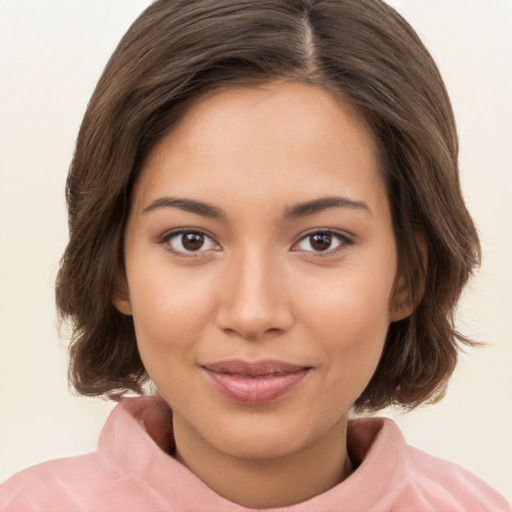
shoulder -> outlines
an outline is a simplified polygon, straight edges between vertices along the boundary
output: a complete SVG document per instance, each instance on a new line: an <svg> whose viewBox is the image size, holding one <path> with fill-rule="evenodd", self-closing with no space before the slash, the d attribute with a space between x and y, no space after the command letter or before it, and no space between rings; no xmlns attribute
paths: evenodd
<svg viewBox="0 0 512 512"><path fill-rule="evenodd" d="M459 506L460 510L467 511L503 512L512 511L512 506L502 495L474 474L462 467L450 461L434 456L414 447L407 446L407 462L413 476L411 484L420 492L434 502L450 499Z"/></svg>
<svg viewBox="0 0 512 512"><path fill-rule="evenodd" d="M112 480L113 474L96 453L53 460L36 465L19 472L0 485L0 511L37 510L62 510L62 507L75 510L82 510L81 505L91 493L100 491L107 481Z"/></svg>
<svg viewBox="0 0 512 512"><path fill-rule="evenodd" d="M99 437L97 450L89 454L53 460L36 465L16 474L0 486L0 512L71 511L105 511L161 509L163 504L158 488L169 488L169 482L179 481L178 463L168 455L170 415L168 406L164 406L159 398L152 397L123 399L111 413ZM168 477L161 483L161 476L164 472ZM174 488L180 485L175 483Z"/></svg>
<svg viewBox="0 0 512 512"><path fill-rule="evenodd" d="M399 428L392 420L385 418L362 418L351 422L349 433L349 448L351 442L357 457L362 463L356 473L362 470L367 478L366 482L379 482L380 487L375 510L417 510L461 512L512 512L512 507L503 496L475 475L454 463L429 454L407 444Z"/></svg>

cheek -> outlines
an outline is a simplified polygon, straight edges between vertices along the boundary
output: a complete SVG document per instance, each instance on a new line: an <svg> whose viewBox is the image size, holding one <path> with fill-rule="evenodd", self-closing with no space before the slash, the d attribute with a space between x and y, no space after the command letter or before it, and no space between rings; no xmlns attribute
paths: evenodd
<svg viewBox="0 0 512 512"><path fill-rule="evenodd" d="M138 275L128 276L130 287L130 298L138 345L142 356L156 359L167 353L174 353L185 350L197 340L199 334L213 314L214 290L210 289L207 281L200 279L191 279L188 275L177 272L163 272L161 266L158 273L146 270Z"/></svg>
<svg viewBox="0 0 512 512"><path fill-rule="evenodd" d="M323 317L323 330L318 327L317 331L322 332L322 337L320 341L332 368L336 370L337 375L347 384L371 378L383 349L389 324L387 312L387 308L379 307L372 308L368 301L357 304L353 303L348 307L346 302L340 305L340 309L336 310L331 309L331 314Z"/></svg>
<svg viewBox="0 0 512 512"><path fill-rule="evenodd" d="M324 332L329 340L343 339L347 344L354 343L361 343L368 337L373 338L372 333L386 333L390 320L390 300L393 288L394 278L394 271L376 273L367 268L362 268L358 273L347 267L342 273L320 284L312 282L304 288L309 290L308 295L303 297L303 304L302 309L309 308L312 314L308 315L311 320L311 329L317 329Z"/></svg>
<svg viewBox="0 0 512 512"><path fill-rule="evenodd" d="M381 308L373 309L366 302L357 307L342 309L336 312L332 311L330 318L325 318L323 335L319 342L325 355L326 368L324 385L329 402L343 405L344 410L354 403L367 386L375 372L383 350L388 328L387 315Z"/></svg>
<svg viewBox="0 0 512 512"><path fill-rule="evenodd" d="M392 292L394 279L394 260L392 252L387 264L376 266L372 269L370 265L362 267L359 272L351 269L337 279L338 285L315 287L308 300L311 310L307 327L310 336L316 339L331 370L328 374L333 390L338 388L352 389L356 396L362 391L372 376L382 353L390 321L390 297Z"/></svg>
<svg viewBox="0 0 512 512"><path fill-rule="evenodd" d="M168 279L161 277L147 276L142 280L131 283L132 310L138 348L144 366L151 380L170 404L175 405L177 392L183 401L193 400L192 390L182 384L191 378L187 371L195 362L195 348L203 330L205 322L210 315L208 296L204 289L200 293L197 286L176 279Z"/></svg>

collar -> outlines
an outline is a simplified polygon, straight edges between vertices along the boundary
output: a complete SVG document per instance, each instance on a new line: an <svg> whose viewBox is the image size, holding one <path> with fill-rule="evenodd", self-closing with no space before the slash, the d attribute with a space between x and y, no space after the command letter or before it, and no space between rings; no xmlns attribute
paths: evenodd
<svg viewBox="0 0 512 512"><path fill-rule="evenodd" d="M130 478L143 483L159 494L170 504L177 508L181 506L189 510L199 510L240 512L252 510L235 504L216 494L183 465L169 455L173 451L172 412L167 403L159 396L143 396L132 398L123 398L112 412L101 433L98 444L98 452L103 461L124 478ZM403 454L407 447L401 432L391 419L377 417L350 419L347 431L347 442L349 451L356 460L360 461L359 466L347 479L333 488L305 502L278 509L282 512L300 512L338 509L342 503L344 510L367 510L380 499L389 487L394 476L406 472Z"/></svg>

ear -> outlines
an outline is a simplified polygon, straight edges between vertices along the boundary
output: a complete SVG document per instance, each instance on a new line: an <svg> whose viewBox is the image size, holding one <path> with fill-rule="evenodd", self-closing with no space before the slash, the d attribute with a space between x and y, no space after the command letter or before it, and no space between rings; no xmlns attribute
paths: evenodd
<svg viewBox="0 0 512 512"><path fill-rule="evenodd" d="M390 322L395 322L406 318L411 315L418 305L423 296L428 265L428 250L425 237L422 233L416 231L415 236L417 249L423 267L423 271L419 277L418 290L413 298L410 284L404 275L399 271L395 285L393 296L391 303L390 318Z"/></svg>
<svg viewBox="0 0 512 512"><path fill-rule="evenodd" d="M401 274L396 281L390 311L390 322L395 322L406 318L411 315L415 308L412 302L410 295L411 291L410 292L409 284L406 280L403 274Z"/></svg>
<svg viewBox="0 0 512 512"><path fill-rule="evenodd" d="M127 280L124 274L119 273L117 277L115 282L111 300L116 309L120 312L125 315L132 316L132 311Z"/></svg>

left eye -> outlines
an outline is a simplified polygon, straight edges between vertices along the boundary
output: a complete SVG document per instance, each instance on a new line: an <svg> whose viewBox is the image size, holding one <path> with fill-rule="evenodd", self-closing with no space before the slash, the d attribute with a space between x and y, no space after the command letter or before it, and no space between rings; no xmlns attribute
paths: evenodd
<svg viewBox="0 0 512 512"><path fill-rule="evenodd" d="M310 233L299 241L296 245L297 250L319 253L326 252L331 252L337 249L341 246L349 243L349 240L344 236L340 234L327 231L317 231L319 232Z"/></svg>
<svg viewBox="0 0 512 512"><path fill-rule="evenodd" d="M170 234L166 237L165 242L174 253L196 253L214 249L218 246L214 242L208 235L202 232L189 230L187 231L176 232Z"/></svg>

